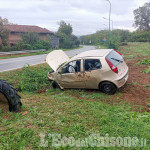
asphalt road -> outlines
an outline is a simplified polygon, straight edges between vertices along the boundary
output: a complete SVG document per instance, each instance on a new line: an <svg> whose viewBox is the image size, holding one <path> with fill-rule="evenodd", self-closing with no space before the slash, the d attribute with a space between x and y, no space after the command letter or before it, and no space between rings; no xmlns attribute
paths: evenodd
<svg viewBox="0 0 150 150"><path fill-rule="evenodd" d="M29 56L23 57L14 58L6 59L0 59L0 72L9 71L9 70L13 70L24 67L25 66L29 64L30 65L35 65L43 63L45 63L45 59L47 54L44 54L42 55ZM84 46L83 48L67 51L64 52L70 57L74 56L82 52L94 49L96 48L93 46Z"/></svg>

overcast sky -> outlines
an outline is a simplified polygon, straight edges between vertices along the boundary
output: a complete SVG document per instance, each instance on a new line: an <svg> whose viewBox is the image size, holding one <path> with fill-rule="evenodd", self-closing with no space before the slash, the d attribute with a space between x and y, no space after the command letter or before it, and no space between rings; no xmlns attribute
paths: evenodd
<svg viewBox="0 0 150 150"><path fill-rule="evenodd" d="M58 23L62 20L66 21L66 22L71 24L73 28L73 33L76 35L84 35L96 32L97 30L108 29L108 21L102 17L108 18L109 8L109 4L107 0L0 0L0 16L3 18L7 18L10 22L21 25L37 25L48 29L54 32L56 32L59 26ZM117 28L124 29L134 30L133 26L134 20L133 10L134 10L140 6L143 6L145 2L150 2L150 0L110 0L112 5L111 20L113 20L113 29Z"/></svg>

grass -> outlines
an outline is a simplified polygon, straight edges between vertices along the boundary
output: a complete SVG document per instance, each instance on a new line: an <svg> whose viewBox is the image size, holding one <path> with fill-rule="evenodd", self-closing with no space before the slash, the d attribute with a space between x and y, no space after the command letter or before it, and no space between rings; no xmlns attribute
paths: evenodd
<svg viewBox="0 0 150 150"><path fill-rule="evenodd" d="M53 50L48 50L46 51L41 52L43 51L39 52L41 51L37 52L36 52L25 54L18 54L14 55L2 56L1 55L0 59L3 59L14 58L28 56L39 55L51 53L49 52Z"/></svg>
<svg viewBox="0 0 150 150"><path fill-rule="evenodd" d="M143 85L146 87L150 89L150 85Z"/></svg>
<svg viewBox="0 0 150 150"><path fill-rule="evenodd" d="M40 133L44 133L47 135L51 133L58 133L68 137L72 136L77 139L78 138L84 138L88 137L91 133L99 133L104 137L108 132L109 136L118 137L129 137L127 136L133 137L144 138L149 139L149 130L150 126L149 117L150 117L149 113L141 113L133 112L131 108L127 104L117 105L112 106L103 102L104 99L109 99L110 97L101 93L93 94L92 95L86 91L82 91L80 96L77 90L69 90L64 91L56 90L57 91L50 90L43 94L21 94L23 103L24 104L23 111L29 112L25 115L22 115L22 113L1 113L0 119L1 121L0 144L0 148L3 149L48 149L52 148L50 145L51 139L46 138L49 142L49 148L41 148L39 145ZM78 98L72 95L77 93ZM86 97L82 96L86 94ZM91 146L89 149L93 149ZM115 148L109 148L112 149L117 149Z"/></svg>
<svg viewBox="0 0 150 150"><path fill-rule="evenodd" d="M128 59L132 58L131 59L134 57L141 56L146 57L144 56L149 56L150 54L150 49L149 51L150 47L150 43L149 42L145 43L147 42L135 42L131 43L131 42L126 46L122 46L118 49L125 55L127 55L125 56L130 58Z"/></svg>
<svg viewBox="0 0 150 150"><path fill-rule="evenodd" d="M144 72L142 73L150 74L150 67L145 70L141 72Z"/></svg>
<svg viewBox="0 0 150 150"><path fill-rule="evenodd" d="M136 57L135 55L126 55L125 58L128 59L132 59Z"/></svg>
<svg viewBox="0 0 150 150"><path fill-rule="evenodd" d="M47 79L47 73L52 70L50 68L47 64L42 64L40 65L34 66L32 67L28 66L21 69L19 69L16 71L12 71L8 72L0 73L0 79L3 79L10 82L12 84L20 91L26 92L30 92L34 93L39 91L40 90L42 91L46 89L49 85L49 83Z"/></svg>
<svg viewBox="0 0 150 150"><path fill-rule="evenodd" d="M150 60L148 59L146 59L142 61L139 63L145 65L150 65Z"/></svg>
<svg viewBox="0 0 150 150"><path fill-rule="evenodd" d="M103 45L96 45L96 49L108 49L108 47Z"/></svg>
<svg viewBox="0 0 150 150"><path fill-rule="evenodd" d="M124 102L124 98L121 92L117 92L114 96L106 95L98 91L88 90L68 90L62 91L58 89L56 90L52 89L49 82L47 80L46 74L50 70L49 66L45 64L41 64L36 66L23 68L18 70L0 73L0 79L4 79L11 83L21 91L19 93L22 97L22 102L23 104L22 111L18 113L12 113L8 112L3 109L0 109L0 131L0 149L8 149L25 150L34 149L38 150L55 149L57 148L51 147L52 138L48 138L48 134L58 133L64 136L69 137L73 137L76 139L80 138L82 139L87 138L90 134L95 133L99 133L102 137L109 133L109 137L138 137L138 139L147 139L147 147L139 148L140 147L127 148L128 149L150 149L150 130L149 132L150 124L150 113L146 112L139 113L134 111L135 110L132 105ZM40 134L43 133L47 136L45 138L48 142L48 147L40 147ZM112 149L116 150L118 147L107 147L95 148L90 146L81 148L83 149ZM74 147L60 147L58 149L79 149ZM139 83L133 81L132 84L137 86ZM121 149L127 149L122 146ZM134 52L129 54L134 55ZM124 50L123 53L127 53ZM139 110L141 109L138 105Z"/></svg>

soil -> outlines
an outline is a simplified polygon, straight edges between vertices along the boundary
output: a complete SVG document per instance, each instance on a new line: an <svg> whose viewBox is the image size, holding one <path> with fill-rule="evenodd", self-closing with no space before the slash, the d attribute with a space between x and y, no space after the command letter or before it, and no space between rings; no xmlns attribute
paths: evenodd
<svg viewBox="0 0 150 150"><path fill-rule="evenodd" d="M142 113L143 111L147 111L150 112L150 107L149 107L146 105L150 103L150 88L144 86L149 85L150 85L150 74L146 74L141 72L147 68L148 68L148 65L138 65L137 57L136 59L134 59L127 61L127 64L129 68L129 77L126 85L119 89L119 93L120 91L123 95L122 97L125 101L129 102L135 106L137 105L138 107L141 106L142 106L141 109Z"/></svg>

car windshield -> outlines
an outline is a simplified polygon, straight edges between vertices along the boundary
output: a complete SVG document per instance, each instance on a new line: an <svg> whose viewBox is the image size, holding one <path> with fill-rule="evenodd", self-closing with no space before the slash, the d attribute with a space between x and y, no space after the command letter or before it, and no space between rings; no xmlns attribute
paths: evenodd
<svg viewBox="0 0 150 150"><path fill-rule="evenodd" d="M57 70L66 63L67 62L65 62L61 64L57 69Z"/></svg>
<svg viewBox="0 0 150 150"><path fill-rule="evenodd" d="M111 51L106 57L115 67L118 66L122 61L123 63L123 58L120 54L113 50L114 51Z"/></svg>

